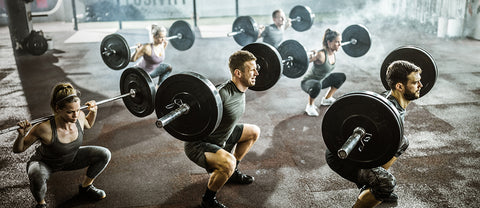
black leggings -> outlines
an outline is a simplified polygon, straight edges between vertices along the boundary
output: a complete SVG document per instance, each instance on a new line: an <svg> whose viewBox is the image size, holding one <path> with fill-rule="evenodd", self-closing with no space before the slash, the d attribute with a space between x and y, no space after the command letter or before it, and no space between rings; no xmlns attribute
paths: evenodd
<svg viewBox="0 0 480 208"><path fill-rule="evenodd" d="M76 170L88 167L87 171L86 176L93 179L97 177L105 168L110 160L111 156L110 152L107 148L96 146L81 146L78 151L74 159L71 163L64 166L60 171L65 171ZM47 182L51 174L56 171L52 170L48 165L41 161L29 161L27 165L27 173L29 178L30 184L30 189L36 201L39 202L43 200L45 196L47 189Z"/></svg>
<svg viewBox="0 0 480 208"><path fill-rule="evenodd" d="M302 90L309 94L310 98L316 98L320 93L321 89L324 89L329 87L340 88L343 83L344 83L346 79L346 75L343 73L332 73L328 75L328 76L321 80L312 79L306 80L301 81L301 86Z"/></svg>

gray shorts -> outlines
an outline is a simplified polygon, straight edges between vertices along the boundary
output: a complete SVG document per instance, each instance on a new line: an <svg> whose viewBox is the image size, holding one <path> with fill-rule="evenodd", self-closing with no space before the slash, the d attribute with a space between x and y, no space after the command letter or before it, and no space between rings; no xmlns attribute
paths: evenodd
<svg viewBox="0 0 480 208"><path fill-rule="evenodd" d="M202 141L197 141L195 142L185 142L184 149L185 153L190 160L200 166L207 170L210 174L213 170L208 168L204 152L210 152L214 153L223 148L218 145ZM223 149L229 152L231 152L236 144L237 144L242 135L243 129L243 124L237 124L234 128L232 133L227 140L225 146Z"/></svg>

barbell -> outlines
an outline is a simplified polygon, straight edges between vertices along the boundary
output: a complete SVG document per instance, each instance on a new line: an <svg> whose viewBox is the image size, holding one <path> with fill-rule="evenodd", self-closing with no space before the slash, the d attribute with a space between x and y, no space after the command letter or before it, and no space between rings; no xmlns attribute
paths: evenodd
<svg viewBox="0 0 480 208"><path fill-rule="evenodd" d="M283 69L282 74L290 78L297 78L303 76L308 69L310 57L312 56L312 52L305 49L298 41L294 40L286 40L279 45L278 50L282 57ZM342 48L347 55L354 57L359 57L365 55L371 47L371 41L370 36L368 30L364 25L355 24L347 27L342 33L342 40L348 40L341 43Z"/></svg>
<svg viewBox="0 0 480 208"><path fill-rule="evenodd" d="M155 110L154 107L155 85L150 77L143 69L136 67L125 69L122 73L120 81L120 89L121 95L116 96L112 98L107 99L96 102L96 106L106 103L110 102L115 100L122 99L129 112L138 117L144 117L150 115ZM46 121L53 117L55 115L51 115L32 120L30 122L32 125ZM19 129L19 126L13 126L8 128L7 128L0 131L0 134L2 134ZM88 108L88 106L81 106L79 110L84 110Z"/></svg>
<svg viewBox="0 0 480 208"><path fill-rule="evenodd" d="M339 158L346 160L355 165L364 168L370 168L382 165L389 161L397 151L403 136L403 123L397 108L384 96L389 94L388 92L383 95L367 91L362 92L353 92L340 96L327 110L323 118L322 125L323 140L330 151L336 153ZM402 46L390 52L382 64L380 78L386 89L390 90L386 84L386 71L388 67L393 61L400 60L408 61L418 66L422 69L421 76L421 81L424 87L420 90L420 96L427 94L435 84L438 72L435 62L432 56L425 50L415 46Z"/></svg>
<svg viewBox="0 0 480 208"><path fill-rule="evenodd" d="M234 39L239 45L244 46L254 42L258 39L259 34L259 30L258 25L254 19L250 16L238 16L234 21L232 27L232 31L226 35L229 37L234 37ZM292 24L292 28L297 31L301 32L310 29L314 22L314 14L308 6L297 5L290 10L289 17Z"/></svg>
<svg viewBox="0 0 480 208"><path fill-rule="evenodd" d="M108 35L102 39L100 46L100 52L102 59L107 66L112 69L116 70L120 70L124 68L129 64L131 57L131 51L137 47L135 46L129 47L128 42L119 34L115 34ZM165 39L170 40L173 47L181 51L187 50L193 46L195 39L195 35L189 23L182 20L178 20L172 24L168 31L168 37Z"/></svg>
<svg viewBox="0 0 480 208"><path fill-rule="evenodd" d="M297 78L303 76L308 69L312 52L305 49L305 47L295 40L286 40L279 45L278 50L268 44L259 42L251 43L243 47L242 50L246 50L252 53L257 59L257 63L260 67L261 72L257 77L256 85L250 88L251 90L260 91L266 90L274 86L280 78L282 74L289 78ZM365 54L369 50L371 43L368 30L364 26L358 25L350 25L342 34L342 38L345 37L348 41L342 43L342 46L347 54L357 57Z"/></svg>

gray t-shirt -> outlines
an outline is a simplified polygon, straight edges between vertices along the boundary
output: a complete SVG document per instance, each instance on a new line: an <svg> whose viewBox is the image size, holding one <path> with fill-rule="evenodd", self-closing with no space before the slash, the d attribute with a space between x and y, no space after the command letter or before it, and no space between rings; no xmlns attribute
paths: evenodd
<svg viewBox="0 0 480 208"><path fill-rule="evenodd" d="M265 26L265 30L262 32L261 37L263 38L263 42L271 45L275 47L276 48L279 46L283 39L283 34L284 30L282 29L276 28L278 27L274 24L270 24L272 25Z"/></svg>
<svg viewBox="0 0 480 208"><path fill-rule="evenodd" d="M400 116L401 124L402 131L403 131L405 119L406 111L403 107L401 107L395 97L390 95L389 91L383 93L383 96L387 96L385 97L395 106L398 111ZM408 140L404 135L400 143L399 148L395 156L398 157L405 152L409 145L409 141Z"/></svg>
<svg viewBox="0 0 480 208"><path fill-rule="evenodd" d="M216 88L219 89L219 94L221 98L223 106L223 115L221 121L219 125L214 132L204 139L202 141L215 144L223 148L227 139L229 137L238 121L243 114L245 110L245 93L240 91L230 79Z"/></svg>

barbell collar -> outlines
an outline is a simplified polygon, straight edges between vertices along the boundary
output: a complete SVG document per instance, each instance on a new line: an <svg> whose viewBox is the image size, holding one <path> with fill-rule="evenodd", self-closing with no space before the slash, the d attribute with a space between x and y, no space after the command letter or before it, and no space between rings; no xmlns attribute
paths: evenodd
<svg viewBox="0 0 480 208"><path fill-rule="evenodd" d="M283 64L294 61L294 58L292 56L288 56L287 58L282 60L282 64Z"/></svg>
<svg viewBox="0 0 480 208"><path fill-rule="evenodd" d="M243 28L238 31L228 33L227 36L230 37L240 34L245 32L245 31Z"/></svg>
<svg viewBox="0 0 480 208"><path fill-rule="evenodd" d="M117 52L113 49L109 48L104 48L105 51L102 52L103 55L109 56L116 53Z"/></svg>
<svg viewBox="0 0 480 208"><path fill-rule="evenodd" d="M346 159L351 152L355 147L360 140L361 139L366 135L366 133L364 129L360 127L356 127L353 131L352 135L350 135L346 142L343 145L337 152L338 157L342 159Z"/></svg>
<svg viewBox="0 0 480 208"><path fill-rule="evenodd" d="M163 116L156 121L156 125L158 128L162 128L164 127L177 118L183 115L188 113L190 109L190 107L188 104L184 103L178 107L178 108Z"/></svg>

